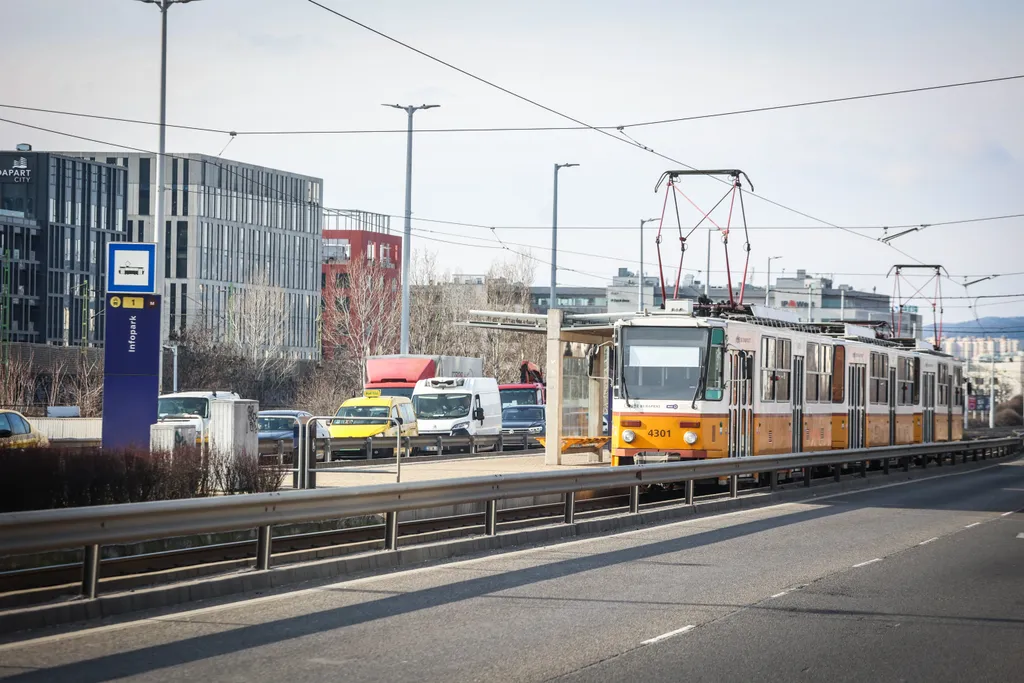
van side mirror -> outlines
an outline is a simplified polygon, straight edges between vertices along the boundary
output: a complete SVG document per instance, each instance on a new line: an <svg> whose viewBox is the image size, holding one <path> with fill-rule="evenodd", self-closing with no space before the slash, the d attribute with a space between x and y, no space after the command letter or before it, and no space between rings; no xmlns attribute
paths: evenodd
<svg viewBox="0 0 1024 683"><path fill-rule="evenodd" d="M400 416L399 416L395 418L397 424L399 425L403 425L404 423L404 419Z"/></svg>
<svg viewBox="0 0 1024 683"><path fill-rule="evenodd" d="M12 430L8 429L0 429L0 438L10 438L13 434Z"/></svg>
<svg viewBox="0 0 1024 683"><path fill-rule="evenodd" d="M484 411L482 407L476 407L473 412L473 419L482 422L484 421L485 417Z"/></svg>

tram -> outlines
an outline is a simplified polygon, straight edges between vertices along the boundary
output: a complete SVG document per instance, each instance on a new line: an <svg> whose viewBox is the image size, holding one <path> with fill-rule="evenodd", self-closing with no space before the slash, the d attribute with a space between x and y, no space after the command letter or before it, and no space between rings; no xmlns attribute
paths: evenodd
<svg viewBox="0 0 1024 683"><path fill-rule="evenodd" d="M614 325L614 379L611 434L612 465L766 455L961 440L963 436L964 390L962 362L914 339L885 338L877 329L848 323L798 323L755 316L750 310L695 308L692 301L668 300L663 310L618 320Z"/></svg>

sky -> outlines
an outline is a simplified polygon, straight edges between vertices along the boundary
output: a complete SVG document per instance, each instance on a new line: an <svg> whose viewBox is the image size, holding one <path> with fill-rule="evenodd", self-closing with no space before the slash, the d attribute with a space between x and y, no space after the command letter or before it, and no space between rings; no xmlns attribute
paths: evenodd
<svg viewBox="0 0 1024 683"><path fill-rule="evenodd" d="M1009 0L807 1L522 0L515 2L376 0L319 0L345 15L477 76L590 125L609 126L941 84L1024 74L1024 4ZM880 225L919 225L1024 212L1024 142L1024 79L938 91L625 129L641 145L696 168L742 168L758 194L813 219L748 195L744 204L750 233L750 282L763 286L770 255L773 275L804 269L860 288L893 291L892 266L902 263L942 264L952 279L943 280L945 320L966 320L978 315L1024 315L1024 218L930 227L882 244ZM572 122L428 59L303 0L200 0L169 9L168 122L228 130L392 130L388 133L333 135L248 135L168 130L168 152L203 153L224 157L324 178L325 206L393 214L392 230L401 230L404 207L406 115L381 103L442 105L415 115L416 128L564 126ZM653 191L660 174L680 165L593 130L419 134L414 139L413 251L430 250L453 272L480 273L515 250L529 253L537 265L536 284L549 284L554 163L579 163L559 172L559 284L604 286L619 267L639 268L641 218L660 217L664 196ZM0 103L154 121L158 120L160 15L156 6L130 0L0 0L5 60L0 73ZM157 127L0 108L0 118L155 151ZM0 121L0 150L28 141L37 150L111 148ZM680 189L706 211L728 188L706 176L682 179ZM709 233L702 228L690 238L683 268L702 279ZM678 229L671 211L665 217L662 249L671 282L679 259ZM729 255L735 281L742 277L744 239L734 214ZM711 282L725 284L725 258L718 234L712 241ZM643 233L645 273L656 274L655 221ZM682 224L687 232L702 216L680 198ZM1002 274L964 289L962 282ZM861 229L858 236L823 224ZM476 224L472 227L430 222L426 219ZM711 214L723 226L726 213Z"/></svg>

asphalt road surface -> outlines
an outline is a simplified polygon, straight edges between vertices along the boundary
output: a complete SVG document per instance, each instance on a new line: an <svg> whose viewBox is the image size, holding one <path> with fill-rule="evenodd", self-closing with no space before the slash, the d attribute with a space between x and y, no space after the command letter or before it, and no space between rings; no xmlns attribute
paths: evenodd
<svg viewBox="0 0 1024 683"><path fill-rule="evenodd" d="M1024 475L1024 461L1001 462L974 469L936 470L934 478L711 517L359 579L226 604L0 645L0 678L13 681L287 681L637 681L1024 681L1024 511Z"/></svg>

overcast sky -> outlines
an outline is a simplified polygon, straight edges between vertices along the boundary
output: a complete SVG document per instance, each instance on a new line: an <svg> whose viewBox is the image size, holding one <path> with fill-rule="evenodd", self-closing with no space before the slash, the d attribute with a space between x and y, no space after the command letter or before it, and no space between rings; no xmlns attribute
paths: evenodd
<svg viewBox="0 0 1024 683"><path fill-rule="evenodd" d="M1024 73L1024 3L1005 1L720 2L647 0L367 1L322 0L326 4L400 40L588 124L605 126ZM1023 80L919 94L629 129L643 145L701 169L738 167L748 173L758 194L842 227L918 224L1024 212ZM560 126L567 121L426 59L302 0L202 0L170 9L168 122L232 130L405 129L405 113L379 106L385 102L443 105L416 115L416 127ZM660 173L676 165L590 130L553 132L421 133L415 139L414 217L509 227L495 231L415 221L414 250L433 249L453 272L485 272L501 241L549 262L553 163L580 163L560 173L559 216L560 284L600 286L621 266L638 267L640 219L659 215L663 199L652 191ZM159 11L133 0L2 0L4 67L0 72L0 103L154 120L158 117ZM238 136L224 157L323 177L326 206L403 214L405 134ZM753 282L763 286L767 257L780 255L772 274L804 268L867 289L891 292L890 266L912 260L873 239L826 229L751 230ZM916 260L944 265L954 278L1024 271L1023 219L923 229L892 242ZM2 109L0 116L120 144L156 149L157 128ZM28 141L37 149L93 149L97 146L0 122L0 150ZM822 225L750 196L745 207L750 228ZM229 140L224 134L169 130L168 151L217 154ZM710 209L725 187L697 177L681 186L698 204ZM973 285L969 295L1024 293L1024 274ZM694 234L684 268L704 269L707 232ZM981 315L1021 315L1023 297L977 308ZM946 320L973 318L967 300L946 298ZM724 256L717 236L712 255L712 283L724 282ZM737 279L742 271L742 234L733 232L730 257ZM655 224L645 231L645 270L653 273ZM668 235L663 245L667 263L678 263L678 236ZM948 298L966 294L948 279L942 287ZM537 263L537 284L548 283L548 264ZM692 225L700 216L683 204L683 224ZM860 230L875 239L882 231Z"/></svg>

